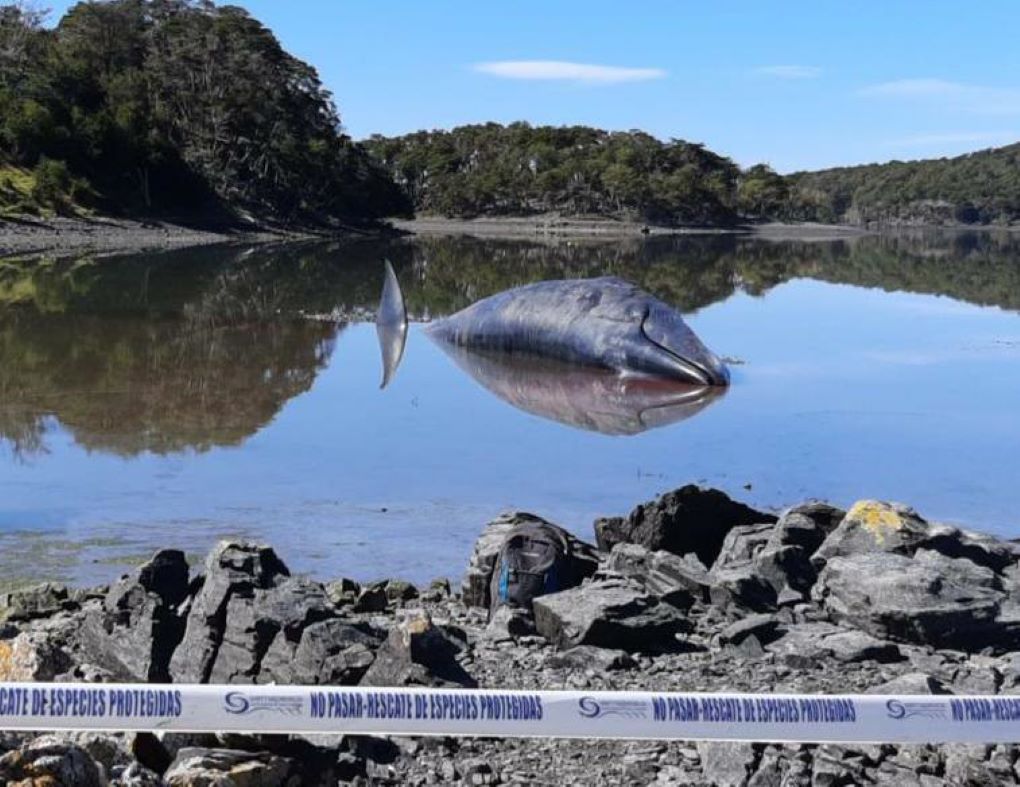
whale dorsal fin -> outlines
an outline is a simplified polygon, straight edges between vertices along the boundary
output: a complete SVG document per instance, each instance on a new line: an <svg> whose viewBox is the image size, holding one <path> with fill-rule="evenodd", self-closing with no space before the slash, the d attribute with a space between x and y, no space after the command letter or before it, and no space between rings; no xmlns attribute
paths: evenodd
<svg viewBox="0 0 1020 787"><path fill-rule="evenodd" d="M393 377L401 361L405 346L408 326L406 307L402 292L395 272L389 260L384 260L385 269L383 289L376 318L376 325L383 364L383 376L380 388L385 388Z"/></svg>

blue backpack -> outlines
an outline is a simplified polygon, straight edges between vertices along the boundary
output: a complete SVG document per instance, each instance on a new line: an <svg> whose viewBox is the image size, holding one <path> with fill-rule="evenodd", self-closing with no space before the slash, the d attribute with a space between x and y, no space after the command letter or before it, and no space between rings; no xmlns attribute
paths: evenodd
<svg viewBox="0 0 1020 787"><path fill-rule="evenodd" d="M490 618L497 608L505 605L530 609L532 599L538 596L556 592L568 586L569 580L568 576L570 553L570 542L559 529L546 523L537 521L519 524L507 535L497 556L490 587Z"/></svg>

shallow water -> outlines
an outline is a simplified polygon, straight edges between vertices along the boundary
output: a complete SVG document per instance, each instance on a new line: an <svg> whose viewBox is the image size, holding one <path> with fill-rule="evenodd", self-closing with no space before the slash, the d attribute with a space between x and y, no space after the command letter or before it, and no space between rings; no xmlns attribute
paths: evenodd
<svg viewBox="0 0 1020 787"><path fill-rule="evenodd" d="M201 554L219 537L252 537L273 543L294 570L325 576L428 578L459 575L480 526L504 507L527 508L589 537L594 516L622 513L655 494L689 482L712 484L756 505L777 508L814 496L845 505L862 496L908 501L927 517L1020 536L1017 454L1020 436L1020 245L1012 235L886 237L822 244L772 243L724 238L557 245L461 240L205 249L109 259L0 261L0 584L46 577L89 583L108 580L161 545ZM381 257L392 258L416 320L451 312L485 295L526 281L612 273L632 280L681 307L706 345L732 360L733 387L721 397L665 402L659 390L620 390L616 378L450 357L413 324L402 364L389 388L380 391L381 363L375 328L357 319L373 311L382 279Z"/></svg>

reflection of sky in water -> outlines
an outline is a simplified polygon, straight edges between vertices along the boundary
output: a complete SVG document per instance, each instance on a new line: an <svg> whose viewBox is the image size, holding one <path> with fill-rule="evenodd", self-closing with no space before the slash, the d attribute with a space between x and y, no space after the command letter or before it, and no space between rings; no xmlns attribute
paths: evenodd
<svg viewBox="0 0 1020 787"><path fill-rule="evenodd" d="M402 575L419 581L440 574L459 576L474 538L487 518L508 506L532 509L589 537L595 515L621 513L656 493L693 481L715 485L758 505L781 506L814 496L845 505L863 496L903 500L929 516L1014 535L1019 524L1015 451L1020 442L1020 315L937 298L794 280L757 299L741 293L690 316L690 323L714 351L745 362L733 367L733 391L691 419L634 436L616 437L578 430L516 410L478 385L413 327L402 366L388 389L379 392L380 360L374 327L355 325L341 333L331 360L309 391L290 400L270 424L239 447L161 457L147 454L128 459L81 449L54 423L46 436L47 452L18 463L0 456L0 526L9 530L43 528L63 539L110 538L126 540L109 554L143 553L154 545L176 545L201 553L218 535L244 535L272 542L293 568L323 575ZM78 576L97 580L117 573L105 563L80 569Z"/></svg>

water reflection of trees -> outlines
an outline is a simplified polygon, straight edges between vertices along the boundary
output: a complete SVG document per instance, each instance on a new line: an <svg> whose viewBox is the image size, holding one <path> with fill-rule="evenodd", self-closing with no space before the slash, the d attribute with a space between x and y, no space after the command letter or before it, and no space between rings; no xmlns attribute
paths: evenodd
<svg viewBox="0 0 1020 787"><path fill-rule="evenodd" d="M142 320L82 315L34 315L0 316L0 440L6 440L17 454L43 450L46 417L56 417L82 447L130 456L145 451L163 453L238 444L269 422L289 399L309 389L332 351L335 326L301 321L209 325L171 318Z"/></svg>
<svg viewBox="0 0 1020 787"><path fill-rule="evenodd" d="M301 319L309 315L329 315L338 320L372 315L382 283L381 257L390 257L399 273L410 313L417 318L450 313L494 292L539 279L616 275L631 280L688 312L742 291L755 295L796 277L945 296L1020 311L1020 239L1009 233L963 233L933 237L927 234L870 237L827 243L767 243L734 236L652 238L613 242L544 243L460 238L202 248L104 259L0 261L0 438L24 453L44 450L46 417L55 417L86 447L124 454L237 444L266 424L292 396L308 389L331 354L335 322Z"/></svg>

